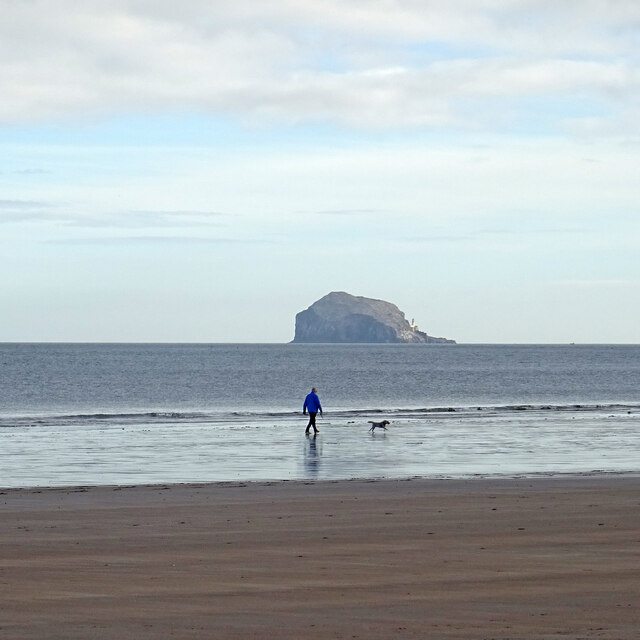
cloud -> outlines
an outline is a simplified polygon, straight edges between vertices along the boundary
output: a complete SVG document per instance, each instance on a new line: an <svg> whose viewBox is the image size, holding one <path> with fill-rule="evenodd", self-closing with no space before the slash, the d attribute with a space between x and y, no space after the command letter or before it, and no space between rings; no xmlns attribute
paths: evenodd
<svg viewBox="0 0 640 640"><path fill-rule="evenodd" d="M640 280L634 279L564 279L553 281L551 284L555 286L574 288L621 288L636 287L640 286Z"/></svg>
<svg viewBox="0 0 640 640"><path fill-rule="evenodd" d="M343 216L345 217L374 215L384 213L384 211L380 209L335 209L333 210L322 210L313 212L314 214L324 216L335 216L339 217Z"/></svg>
<svg viewBox="0 0 640 640"><path fill-rule="evenodd" d="M125 228L192 227L215 226L220 224L219 220L226 215L222 213L213 211L196 211L180 210L168 211L160 210L154 211L153 210L114 212L105 214L77 215L66 219L67 224L80 227L108 227Z"/></svg>
<svg viewBox="0 0 640 640"><path fill-rule="evenodd" d="M403 237L400 241L411 244L454 243L464 242L473 243L479 246L483 245L489 240L499 241L506 240L507 246L516 246L516 242L527 237L546 236L554 237L559 236L574 236L588 232L584 229L577 227L572 228L560 227L556 228L548 227L537 228L528 225L526 221L518 219L515 227L469 229L462 233L453 233L445 231L437 231L427 234L420 234L409 237ZM492 247L498 246L493 243ZM471 226L471 220L468 225Z"/></svg>
<svg viewBox="0 0 640 640"><path fill-rule="evenodd" d="M446 3L361 1L357 3L311 0L258 3L248 0L220 4L196 0L178 5L169 1L122 0L50 3L39 1L3 3L0 24L0 122L15 123L110 117L123 112L173 112L185 110L236 116L252 123L277 122L294 123L329 122L353 128L495 127L498 119L482 117L483 107L491 114L495 109L492 99L560 96L565 100L563 120L585 114L567 99L598 101L614 120L627 109L636 114L640 85L636 47L640 5L632 2L605 3L589 0L579 6L545 0L530 1L460 0ZM500 109L520 113L517 101L502 105Z"/></svg>
<svg viewBox="0 0 640 640"><path fill-rule="evenodd" d="M95 228L164 228L209 227L222 225L220 220L227 216L223 213L214 211L175 210L156 210L124 211L89 213L70 210L68 206L46 202L23 200L0 200L0 223L28 222L37 223L52 223L68 227Z"/></svg>
<svg viewBox="0 0 640 640"><path fill-rule="evenodd" d="M44 241L46 244L88 246L102 246L139 245L151 246L172 245L230 245L275 244L271 241L260 239L253 239L225 237L179 236L143 235L126 235L122 236L70 238Z"/></svg>
<svg viewBox="0 0 640 640"><path fill-rule="evenodd" d="M400 238L400 241L409 244L415 244L419 245L423 244L454 243L467 242L474 239L476 234L471 233L461 234L453 234L440 233L442 234L422 235L407 237Z"/></svg>
<svg viewBox="0 0 640 640"><path fill-rule="evenodd" d="M53 205L47 202L27 200L21 200L17 199L15 200L0 200L0 211L35 210L51 207Z"/></svg>
<svg viewBox="0 0 640 640"><path fill-rule="evenodd" d="M0 201L0 224L5 223L38 222L47 221L55 218L55 204L50 202L30 200L12 199L4 199Z"/></svg>

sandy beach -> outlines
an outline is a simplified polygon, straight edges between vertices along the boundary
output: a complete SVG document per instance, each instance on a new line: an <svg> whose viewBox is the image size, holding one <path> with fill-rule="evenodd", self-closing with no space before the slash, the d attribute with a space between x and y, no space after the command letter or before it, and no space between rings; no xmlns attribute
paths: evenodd
<svg viewBox="0 0 640 640"><path fill-rule="evenodd" d="M252 638L463 638L468 639L577 638L637 639L640 626L640 479L628 475L508 479L234 483L202 485L13 489L0 490L0 637L10 640L28 639Z"/></svg>

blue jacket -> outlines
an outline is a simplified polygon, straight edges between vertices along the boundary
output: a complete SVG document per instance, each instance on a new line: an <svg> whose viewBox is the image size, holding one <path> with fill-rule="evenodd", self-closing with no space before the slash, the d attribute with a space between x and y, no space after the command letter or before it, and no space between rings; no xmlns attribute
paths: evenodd
<svg viewBox="0 0 640 640"><path fill-rule="evenodd" d="M303 407L303 412L316 413L319 411L322 412L322 409L318 395L313 391L306 396Z"/></svg>

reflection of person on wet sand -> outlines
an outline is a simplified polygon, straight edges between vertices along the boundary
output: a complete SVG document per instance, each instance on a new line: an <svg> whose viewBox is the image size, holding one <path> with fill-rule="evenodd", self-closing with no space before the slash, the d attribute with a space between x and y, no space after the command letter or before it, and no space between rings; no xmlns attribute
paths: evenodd
<svg viewBox="0 0 640 640"><path fill-rule="evenodd" d="M310 434L310 429L312 426L316 435L319 431L316 426L316 416L319 411L322 416L322 409L319 398L317 394L317 388L313 387L310 393L306 396L303 407L303 415L306 415L308 410L309 416L309 422L307 425L305 433Z"/></svg>
<svg viewBox="0 0 640 640"><path fill-rule="evenodd" d="M321 446L316 438L314 433L314 437L307 439L304 454L304 461L306 476L310 479L317 478L320 468L320 464Z"/></svg>

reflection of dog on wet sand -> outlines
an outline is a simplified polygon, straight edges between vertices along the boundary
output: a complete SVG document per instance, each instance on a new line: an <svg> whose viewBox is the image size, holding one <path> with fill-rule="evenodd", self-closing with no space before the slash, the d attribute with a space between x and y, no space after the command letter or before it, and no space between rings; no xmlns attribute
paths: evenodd
<svg viewBox="0 0 640 640"><path fill-rule="evenodd" d="M372 426L369 430L369 432L374 432L377 427L386 431L387 430L387 426L385 426L391 423L387 420L384 420L380 422L368 421L368 423L372 424Z"/></svg>

